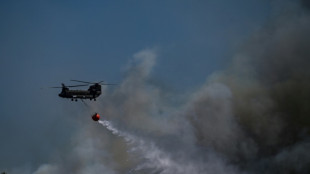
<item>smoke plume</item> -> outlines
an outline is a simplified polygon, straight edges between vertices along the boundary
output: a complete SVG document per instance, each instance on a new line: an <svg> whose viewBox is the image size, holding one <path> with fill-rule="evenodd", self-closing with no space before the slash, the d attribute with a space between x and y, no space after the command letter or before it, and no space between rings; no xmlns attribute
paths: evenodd
<svg viewBox="0 0 310 174"><path fill-rule="evenodd" d="M66 155L53 158L50 163L41 165L33 174L54 173L105 173L109 174L124 173L131 173L192 174L213 173L221 174L250 173L310 173L310 141L309 137L310 119L310 71L309 67L310 63L310 17L308 12L309 4L303 1L302 5L294 5L285 12L279 7L272 20L262 29L249 38L235 55L228 69L214 74L207 78L206 83L193 93L174 96L174 95L152 83L152 69L156 62L156 50L147 49L135 54L133 59L128 66L127 74L121 84L112 91L108 91L96 105L91 106L92 110L101 114L105 120L98 122L103 126L84 124L72 141L71 147L66 150ZM183 101L174 102L179 99Z"/></svg>

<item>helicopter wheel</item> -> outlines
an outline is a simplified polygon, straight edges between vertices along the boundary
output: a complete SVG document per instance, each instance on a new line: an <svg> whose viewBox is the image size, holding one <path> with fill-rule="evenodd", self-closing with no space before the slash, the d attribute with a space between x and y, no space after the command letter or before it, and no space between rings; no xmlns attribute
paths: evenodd
<svg viewBox="0 0 310 174"><path fill-rule="evenodd" d="M96 98L94 98L94 101L96 101Z"/></svg>
<svg viewBox="0 0 310 174"><path fill-rule="evenodd" d="M75 99L76 102L79 100Z"/></svg>
<svg viewBox="0 0 310 174"><path fill-rule="evenodd" d="M70 100L73 101L73 98Z"/></svg>

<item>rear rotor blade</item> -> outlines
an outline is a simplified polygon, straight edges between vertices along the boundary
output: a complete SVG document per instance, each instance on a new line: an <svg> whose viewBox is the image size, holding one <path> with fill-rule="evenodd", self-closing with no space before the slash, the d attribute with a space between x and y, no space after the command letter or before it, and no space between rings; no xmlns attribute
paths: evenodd
<svg viewBox="0 0 310 174"><path fill-rule="evenodd" d="M103 85L119 85L117 84L100 84Z"/></svg>
<svg viewBox="0 0 310 174"><path fill-rule="evenodd" d="M118 84L106 83L102 83L105 81L101 81L99 82L98 83L98 84L103 85L116 85Z"/></svg>
<svg viewBox="0 0 310 174"><path fill-rule="evenodd" d="M77 80L69 80L72 81L84 83L90 84L94 84L95 83L83 81Z"/></svg>
<svg viewBox="0 0 310 174"><path fill-rule="evenodd" d="M84 84L86 85L73 85L69 86L57 87L48 87L51 88L57 88L70 87L77 87L86 86L90 86L88 85Z"/></svg>
<svg viewBox="0 0 310 174"><path fill-rule="evenodd" d="M83 83L90 84L94 84L107 85L118 85L116 84L112 84L102 83L105 81L93 82L89 82L77 80L70 80L73 81ZM68 85L68 87L69 87L69 86Z"/></svg>
<svg viewBox="0 0 310 174"><path fill-rule="evenodd" d="M88 85L73 85L71 86L65 86L68 87L77 87L86 86L90 86Z"/></svg>

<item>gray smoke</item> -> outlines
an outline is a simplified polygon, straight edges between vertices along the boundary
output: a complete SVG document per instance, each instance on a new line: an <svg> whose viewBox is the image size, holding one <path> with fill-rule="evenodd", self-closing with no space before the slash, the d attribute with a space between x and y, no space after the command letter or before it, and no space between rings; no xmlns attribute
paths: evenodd
<svg viewBox="0 0 310 174"><path fill-rule="evenodd" d="M105 121L99 121L104 127L93 124L81 124L81 128L72 139L70 147L64 151L65 155L58 155L49 162L40 166L33 174L56 173L105 173L109 174L120 173L142 173L181 174L191 173L195 174L210 173L305 173L310 173L310 141L309 137L310 119L310 71L309 67L310 63L310 18L306 1L302 1L301 5L289 1L290 6L285 5L285 11L282 5L278 7L273 19L262 29L249 38L232 59L231 65L227 70L216 73L207 78L206 83L199 89L192 93L177 95L152 84L151 71L156 62L156 50L147 49L135 54L133 60L129 63L125 78L115 90L105 92L102 100L91 106L92 111L99 112Z"/></svg>
<svg viewBox="0 0 310 174"><path fill-rule="evenodd" d="M310 82L309 84L310 72L308 67L310 64L310 39L309 35L310 29L310 17L308 12L293 2L289 2L290 8L279 5L275 18L264 28L252 36L236 55L233 60L232 65L228 70L211 78L209 83L220 82L228 87L232 93L230 109L234 119L238 124L237 128L230 123L231 131L226 131L234 134L228 136L236 140L230 143L225 147L220 147L224 144L217 145L213 145L232 162L241 167L247 172L260 173L309 173L310 153L307 149L309 146L309 133L310 121L309 117ZM210 143L210 133L200 126L197 130L197 134L201 136L199 143L205 145ZM199 102L206 102L212 100L212 97L207 97ZM195 121L191 121L195 124L201 124L201 122ZM207 113L203 109L200 113ZM224 104L219 104L222 108ZM219 108L216 105L214 109Z"/></svg>

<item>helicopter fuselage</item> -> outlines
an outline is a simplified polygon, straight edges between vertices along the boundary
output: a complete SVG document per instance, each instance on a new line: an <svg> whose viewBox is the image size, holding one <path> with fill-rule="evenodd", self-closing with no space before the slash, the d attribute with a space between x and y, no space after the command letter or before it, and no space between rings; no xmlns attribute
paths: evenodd
<svg viewBox="0 0 310 174"><path fill-rule="evenodd" d="M83 99L88 99L93 100L91 99L97 100L95 99L101 95L101 85L97 84L93 85L91 85L88 90L71 90L67 87L63 87L61 93L59 93L59 97L66 98L70 98L72 100Z"/></svg>

